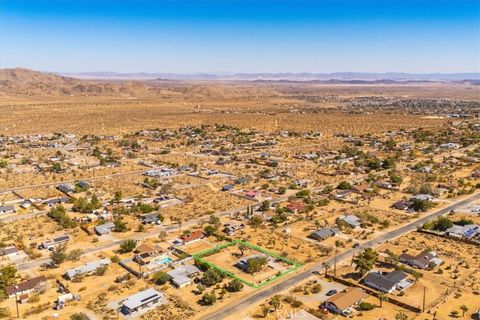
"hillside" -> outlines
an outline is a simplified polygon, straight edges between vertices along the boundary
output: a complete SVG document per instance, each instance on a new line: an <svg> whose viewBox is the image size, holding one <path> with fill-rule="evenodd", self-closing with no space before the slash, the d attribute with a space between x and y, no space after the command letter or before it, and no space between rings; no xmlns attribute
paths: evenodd
<svg viewBox="0 0 480 320"><path fill-rule="evenodd" d="M107 95L136 96L148 93L148 86L140 82L128 81L123 82L113 81L109 82L105 81L81 80L49 73L40 72L22 68L15 68L13 69L0 69L0 95L4 96L27 95L40 95L44 96L57 95L63 96L78 95Z"/></svg>

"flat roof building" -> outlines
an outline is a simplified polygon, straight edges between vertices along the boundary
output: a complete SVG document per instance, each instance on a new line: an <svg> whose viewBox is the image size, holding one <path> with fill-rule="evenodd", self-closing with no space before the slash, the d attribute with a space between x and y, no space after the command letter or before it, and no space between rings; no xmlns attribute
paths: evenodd
<svg viewBox="0 0 480 320"><path fill-rule="evenodd" d="M152 308L161 305L166 302L165 294L156 290L152 288L147 289L142 291L128 297L120 303L120 307L121 311L125 314L132 314L144 310Z"/></svg>

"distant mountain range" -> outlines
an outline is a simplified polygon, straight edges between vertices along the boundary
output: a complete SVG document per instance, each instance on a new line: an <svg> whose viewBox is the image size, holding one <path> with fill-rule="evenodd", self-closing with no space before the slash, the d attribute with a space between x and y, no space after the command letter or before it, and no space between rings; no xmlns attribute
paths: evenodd
<svg viewBox="0 0 480 320"><path fill-rule="evenodd" d="M221 74L213 73L196 73L188 74L166 73L128 73L106 72L82 72L80 73L57 73L61 75L75 78L86 79L121 80L151 80L155 79L174 80L231 80L256 81L260 80L269 81L327 81L331 80L350 81L360 80L367 81L384 81L388 80L395 81L451 81L480 80L480 73L439 73L417 74L390 72L386 73L370 73L348 72L324 73L225 73Z"/></svg>
<svg viewBox="0 0 480 320"><path fill-rule="evenodd" d="M239 93L233 88L218 90L200 83L194 84L180 83L184 81L216 80L233 81L248 81L252 83L262 83L321 84L372 85L404 84L428 82L445 82L460 83L470 85L480 85L480 78L478 73L460 74L421 74L416 75L397 73L371 74L363 73L334 73L330 74L286 73L270 74L266 73L248 74L193 74L189 75L162 73L137 73L127 74L107 72L64 74L42 72L21 68L0 69L0 96L15 95L58 95L65 96L92 95L127 96L178 95L180 92L203 96L224 94L230 96L234 96ZM251 94L255 95L256 90L268 90L267 86L250 86ZM184 86L181 90L173 87L178 85ZM225 86L220 82L218 87ZM241 94L245 94L245 87Z"/></svg>

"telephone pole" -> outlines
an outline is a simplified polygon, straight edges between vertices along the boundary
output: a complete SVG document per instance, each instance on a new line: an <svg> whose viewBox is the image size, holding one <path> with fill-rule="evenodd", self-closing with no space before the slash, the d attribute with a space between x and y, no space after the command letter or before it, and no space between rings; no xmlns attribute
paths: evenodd
<svg viewBox="0 0 480 320"><path fill-rule="evenodd" d="M17 294L19 293L17 292L15 292L15 298L16 308L17 318L20 318L19 313L18 298Z"/></svg>
<svg viewBox="0 0 480 320"><path fill-rule="evenodd" d="M336 247L335 253L334 268L334 278L336 278L336 273L337 261L338 251L338 247Z"/></svg>
<svg viewBox="0 0 480 320"><path fill-rule="evenodd" d="M426 291L426 287L424 287L423 294L423 303L422 312L425 312L425 307Z"/></svg>

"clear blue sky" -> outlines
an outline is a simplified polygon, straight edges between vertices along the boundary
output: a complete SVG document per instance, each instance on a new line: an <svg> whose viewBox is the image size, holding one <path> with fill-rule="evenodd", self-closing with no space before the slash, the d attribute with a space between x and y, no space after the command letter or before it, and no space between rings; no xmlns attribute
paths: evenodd
<svg viewBox="0 0 480 320"><path fill-rule="evenodd" d="M328 72L344 71L377 72L395 71L416 73L439 72L480 72L480 0L387 0L365 1L361 0L289 1L223 1L179 0L175 1L69 0L0 0L0 67L24 67L47 71L73 72L92 71L196 73L201 72Z"/></svg>

